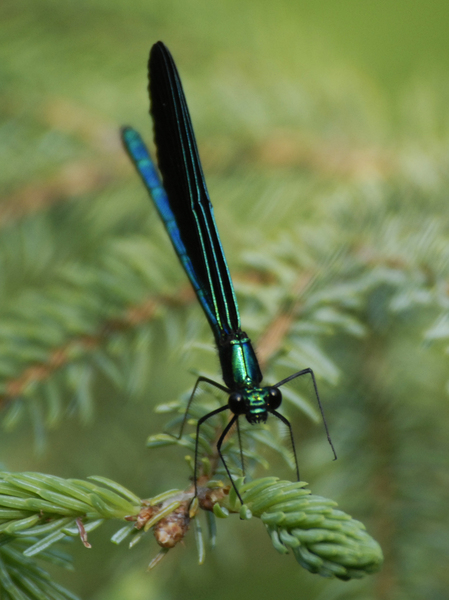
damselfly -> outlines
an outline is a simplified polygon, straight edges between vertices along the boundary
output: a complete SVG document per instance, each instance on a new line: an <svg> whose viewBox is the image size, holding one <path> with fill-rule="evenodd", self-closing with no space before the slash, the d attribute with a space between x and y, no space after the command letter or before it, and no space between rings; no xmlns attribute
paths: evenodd
<svg viewBox="0 0 449 600"><path fill-rule="evenodd" d="M241 328L239 311L232 282L216 225L203 173L189 112L178 72L171 54L161 41L152 46L149 62L149 88L159 171L162 175L162 183L148 151L139 134L130 127L123 128L122 135L124 145L154 202L180 261L184 268L213 332L221 366L224 385L202 376L197 379L188 404L180 434L185 424L189 408L198 386L202 381L228 393L228 403L204 415L197 421L194 466L195 495L197 490L198 456L198 442L201 425L214 415L228 410L233 414L217 441L217 450L232 483L233 479L221 450L224 439L239 417L244 415L250 424L265 423L269 414L274 415L288 427L296 466L296 475L299 481L299 470L291 424L278 410L282 401L281 386L300 376L310 375L324 423L328 440L336 457L324 416L313 371L309 368L303 369L272 385L261 387L263 377L250 339Z"/></svg>

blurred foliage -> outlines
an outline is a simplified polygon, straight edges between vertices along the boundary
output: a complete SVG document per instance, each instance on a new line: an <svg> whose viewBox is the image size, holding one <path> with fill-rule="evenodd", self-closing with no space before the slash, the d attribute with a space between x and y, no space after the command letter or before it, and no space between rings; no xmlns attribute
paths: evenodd
<svg viewBox="0 0 449 600"><path fill-rule="evenodd" d="M130 123L151 139L146 82L146 61L151 44L161 38L173 53L183 78L218 224L238 295L244 327L255 341L268 382L307 366L315 369L339 461L332 461L307 381L291 390L285 408L293 425L302 474L317 494L333 498L347 511L365 522L384 550L386 564L380 573L356 582L325 581L312 576L276 555L252 520L219 527L217 548L199 569L192 536L151 575L144 572L153 550L141 543L133 552L111 547L106 534L91 534L92 550L74 543L75 571L64 573L64 585L84 598L135 599L278 597L337 598L442 599L447 597L449 423L447 380L449 215L447 205L449 154L447 8L442 1L423 5L422 13L401 0L375 5L365 12L349 0L306 6L305 2L173 0L3 1L0 8L0 406L2 410L1 459L6 470L48 472L70 479L104 474L144 497L188 484L183 452L173 448L145 451L146 437L161 430L163 421L154 406L174 400L195 382L190 370L216 376L217 366L210 332L153 209L120 146L118 127ZM292 474L276 456L268 453L270 475ZM279 441L284 433L271 423L270 430ZM28 581L43 585L40 570ZM49 562L68 564L62 554Z"/></svg>

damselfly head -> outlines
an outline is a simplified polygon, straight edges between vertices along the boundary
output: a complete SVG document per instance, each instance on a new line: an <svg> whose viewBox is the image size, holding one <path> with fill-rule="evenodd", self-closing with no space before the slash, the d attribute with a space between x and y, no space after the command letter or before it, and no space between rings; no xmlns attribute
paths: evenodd
<svg viewBox="0 0 449 600"><path fill-rule="evenodd" d="M232 393L229 397L228 405L230 410L236 415L245 415L247 420L250 424L265 423L269 412L278 408L282 401L282 395L280 391L277 387L269 386L264 388L250 387Z"/></svg>

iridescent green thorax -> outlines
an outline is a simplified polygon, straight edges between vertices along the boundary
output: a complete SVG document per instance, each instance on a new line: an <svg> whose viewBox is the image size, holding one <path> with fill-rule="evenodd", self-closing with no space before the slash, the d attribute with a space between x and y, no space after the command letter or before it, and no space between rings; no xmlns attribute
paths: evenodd
<svg viewBox="0 0 449 600"><path fill-rule="evenodd" d="M246 333L242 331L238 331L233 336L221 341L218 345L219 356L223 374L223 379L227 387L232 391L258 387L262 379L262 374L253 348L251 342Z"/></svg>

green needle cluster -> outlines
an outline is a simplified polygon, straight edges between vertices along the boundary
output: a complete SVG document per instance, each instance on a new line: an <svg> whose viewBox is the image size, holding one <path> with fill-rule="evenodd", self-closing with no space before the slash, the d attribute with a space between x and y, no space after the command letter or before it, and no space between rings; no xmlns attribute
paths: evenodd
<svg viewBox="0 0 449 600"><path fill-rule="evenodd" d="M122 486L102 477L92 478L114 489L107 489L92 482L72 479L67 480L54 476L37 473L12 473L2 472L0 476L0 543L5 537L26 538L35 538L24 551L24 556L32 556L40 553L50 546L68 536L72 537L81 536L83 543L88 544L85 534L101 525L104 519L119 518L137 514L140 508L140 500Z"/></svg>
<svg viewBox="0 0 449 600"><path fill-rule="evenodd" d="M260 518L266 527L274 547L283 555L292 551L299 564L309 571L325 577L334 577L344 580L362 577L377 571L382 567L383 557L379 544L367 533L363 524L336 508L337 502L313 494L304 488L307 484L303 482L282 481L274 477L266 477L244 485L238 488L245 505L239 509L242 518L253 516ZM229 510L238 510L238 500L232 490L229 496Z"/></svg>

